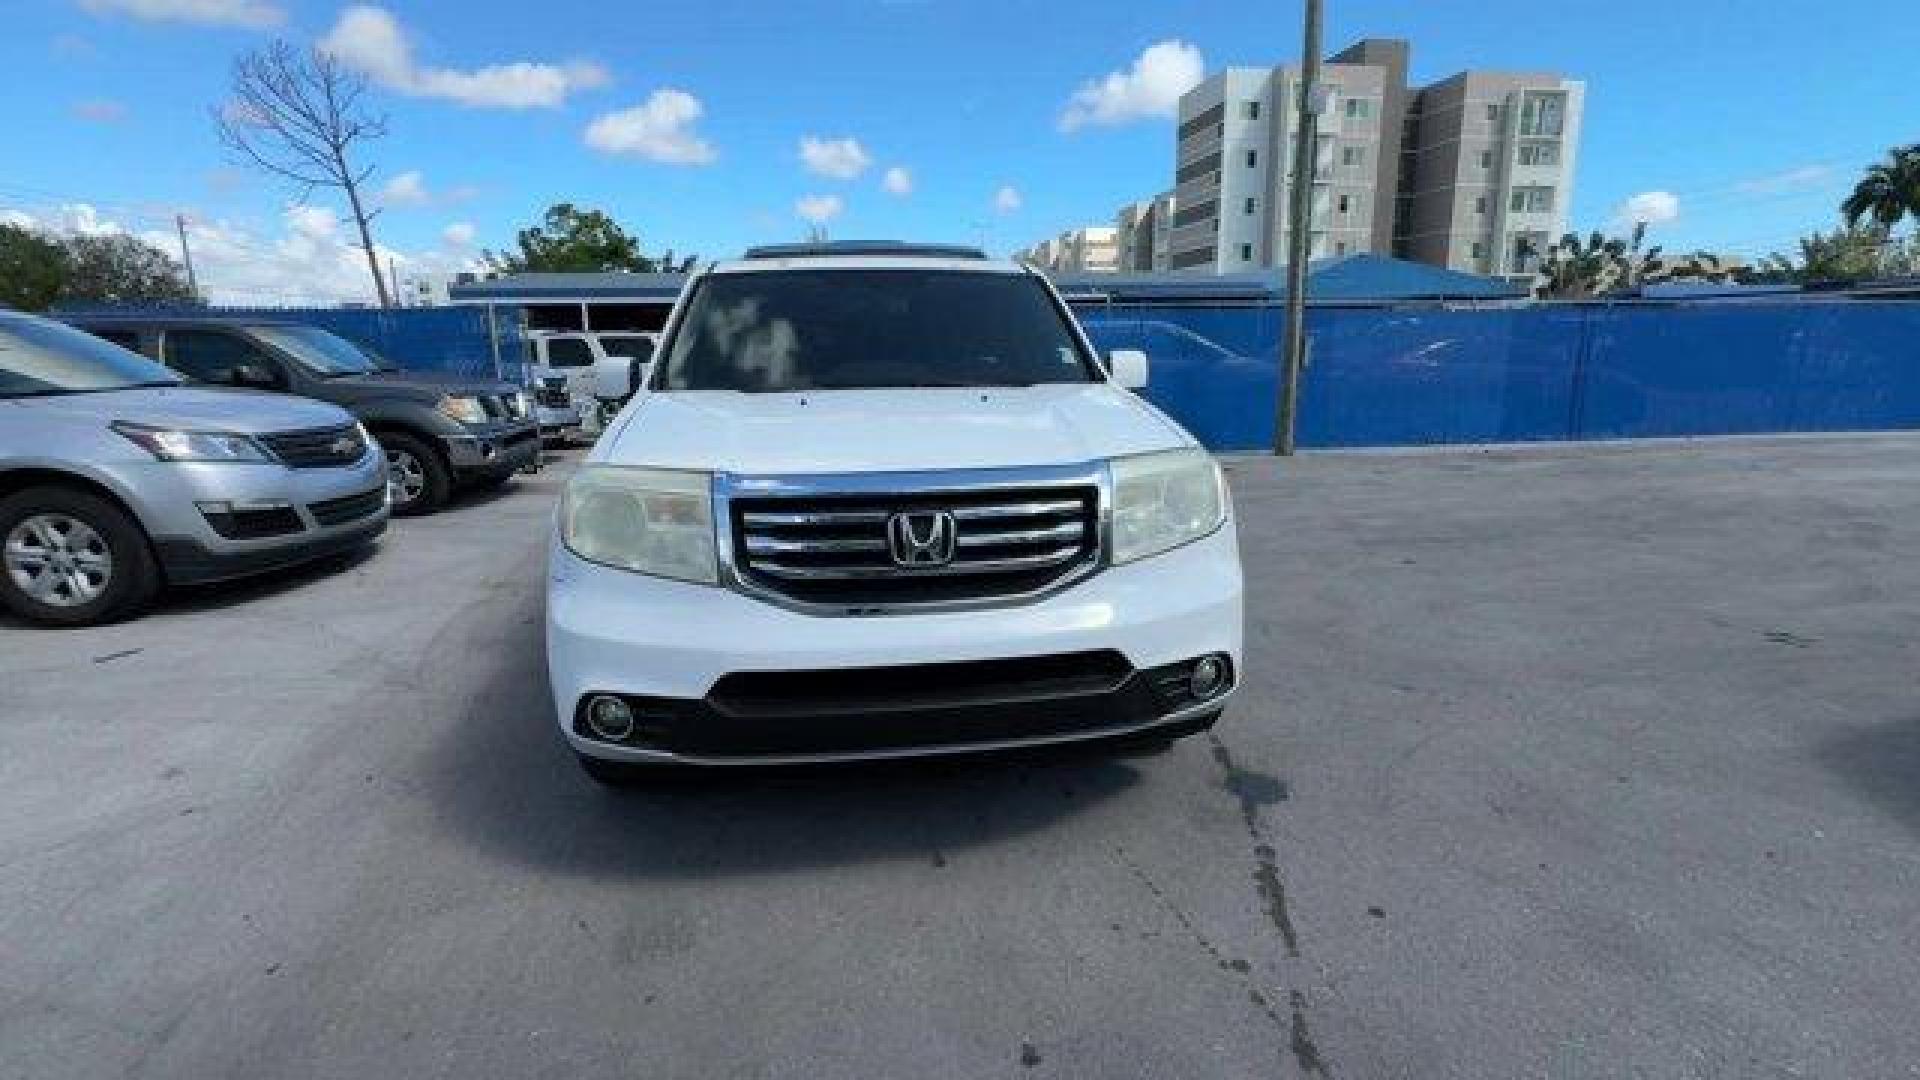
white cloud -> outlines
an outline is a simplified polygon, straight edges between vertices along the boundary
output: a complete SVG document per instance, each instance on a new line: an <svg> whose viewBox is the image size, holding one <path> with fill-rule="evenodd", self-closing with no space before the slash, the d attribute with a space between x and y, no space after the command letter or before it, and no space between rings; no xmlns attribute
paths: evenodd
<svg viewBox="0 0 1920 1080"><path fill-rule="evenodd" d="M1175 116L1180 96L1200 82L1204 75L1204 60L1198 48L1177 39L1167 39L1146 48L1126 71L1114 71L1101 78L1088 80L1077 89L1061 113L1059 128L1070 133L1088 125L1118 125L1142 118Z"/></svg>
<svg viewBox="0 0 1920 1080"><path fill-rule="evenodd" d="M199 283L210 300L218 304L327 304L374 301L374 292L364 254L332 208L289 203L273 227L265 228L228 220L206 220L189 214L187 230ZM88 234L130 233L172 256L177 256L179 240L171 225L134 230L105 217L89 204L66 204L39 219L17 212L0 212L0 217L20 224ZM410 253L376 244L375 252L383 271L390 263L403 273L444 273L471 268L472 258L456 249Z"/></svg>
<svg viewBox="0 0 1920 1080"><path fill-rule="evenodd" d="M456 248L467 248L472 246L476 235L475 226L469 221L456 221L447 225L442 233L442 239L448 246Z"/></svg>
<svg viewBox="0 0 1920 1080"><path fill-rule="evenodd" d="M424 206L432 200L425 184L423 174L417 170L410 170L396 175L389 180L380 192L380 202L387 206Z"/></svg>
<svg viewBox="0 0 1920 1080"><path fill-rule="evenodd" d="M872 165L872 158L857 140L852 138L826 139L808 136L800 140L799 157L809 171L822 176L840 179L856 178Z"/></svg>
<svg viewBox="0 0 1920 1080"><path fill-rule="evenodd" d="M1676 220L1680 214L1680 205L1677 196L1663 189L1638 193L1629 197L1616 209L1615 220L1622 227L1631 227L1643 223L1650 226L1665 224Z"/></svg>
<svg viewBox="0 0 1920 1080"><path fill-rule="evenodd" d="M903 167L895 166L887 169L882 177L882 187L887 193L898 196L905 196L911 194L913 187L913 178L911 172Z"/></svg>
<svg viewBox="0 0 1920 1080"><path fill-rule="evenodd" d="M96 99L76 103L72 108L73 115L80 119L95 123L114 123L127 119L128 108L121 102L103 99Z"/></svg>
<svg viewBox="0 0 1920 1080"><path fill-rule="evenodd" d="M995 192L993 199L993 209L999 214L1009 214L1019 210L1024 203L1019 191L1010 185L1004 185Z"/></svg>
<svg viewBox="0 0 1920 1080"><path fill-rule="evenodd" d="M1782 194L1818 188L1833 180L1836 175L1834 166L1826 164L1812 164L1742 181L1735 185L1735 190L1741 194L1760 195Z"/></svg>
<svg viewBox="0 0 1920 1080"><path fill-rule="evenodd" d="M160 22L177 22L258 29L276 26L285 21L286 13L279 5L261 0L80 0L80 7L94 14L125 14L141 20Z"/></svg>
<svg viewBox="0 0 1920 1080"><path fill-rule="evenodd" d="M316 46L383 86L406 94L450 100L467 106L512 109L549 108L560 106L574 92L606 85L611 79L604 66L588 62L557 63L518 61L465 70L417 65L404 30L392 14L379 6L363 4L347 8Z"/></svg>
<svg viewBox="0 0 1920 1080"><path fill-rule="evenodd" d="M796 201L795 210L799 216L815 225L822 225L840 215L844 209L844 202L839 195L806 196Z"/></svg>
<svg viewBox="0 0 1920 1080"><path fill-rule="evenodd" d="M698 98L677 89L663 89L654 92L644 104L605 114L592 121L585 131L584 140L588 146L608 154L639 157L658 162L677 164L707 164L717 157L713 146L692 129L705 111Z"/></svg>

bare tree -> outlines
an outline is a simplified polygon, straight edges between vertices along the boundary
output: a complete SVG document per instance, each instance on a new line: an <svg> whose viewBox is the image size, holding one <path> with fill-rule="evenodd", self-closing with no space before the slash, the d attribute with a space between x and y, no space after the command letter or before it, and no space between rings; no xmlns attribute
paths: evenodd
<svg viewBox="0 0 1920 1080"><path fill-rule="evenodd" d="M298 49L278 39L266 47L245 53L234 62L231 100L213 112L222 140L260 170L303 184L308 195L316 188L340 188L349 204L381 306L390 307L389 289L380 271L369 224L378 211L367 211L359 191L372 173L372 166L358 167L353 159L363 144L386 134L386 117L369 112L361 101L367 85L363 77L341 66L336 58L317 49Z"/></svg>

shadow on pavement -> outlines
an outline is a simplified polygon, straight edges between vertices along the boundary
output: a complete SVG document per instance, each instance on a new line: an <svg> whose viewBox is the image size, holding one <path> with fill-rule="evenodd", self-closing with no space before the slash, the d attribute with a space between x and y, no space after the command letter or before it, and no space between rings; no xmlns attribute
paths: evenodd
<svg viewBox="0 0 1920 1080"><path fill-rule="evenodd" d="M1868 728L1854 728L1824 739L1815 751L1821 763L1915 833L1920 833L1920 716Z"/></svg>
<svg viewBox="0 0 1920 1080"><path fill-rule="evenodd" d="M443 826L504 858L564 873L590 876L699 878L772 872L882 860L916 860L941 866L948 854L1037 830L1120 793L1137 781L1139 773L1112 748L1066 748L940 760L726 771L621 791L603 790L582 773L553 723L546 673L539 597L502 614L514 622L504 641L490 642L492 677L474 692L421 772Z"/></svg>

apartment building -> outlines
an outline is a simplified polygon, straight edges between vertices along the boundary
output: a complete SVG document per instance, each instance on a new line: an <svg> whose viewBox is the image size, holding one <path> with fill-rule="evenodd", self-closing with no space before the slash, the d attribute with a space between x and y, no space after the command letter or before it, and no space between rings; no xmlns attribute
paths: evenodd
<svg viewBox="0 0 1920 1080"><path fill-rule="evenodd" d="M1538 238L1564 230L1583 98L1583 84L1549 75L1469 71L1415 91L1406 83L1410 45L1397 39L1366 39L1331 57L1321 70L1327 105L1319 119L1309 226L1313 258L1377 251L1479 273L1521 275L1530 272L1527 260L1546 246ZM1289 249L1288 211L1295 118L1287 103L1296 100L1302 80L1296 64L1273 68L1227 68L1188 92L1179 103L1173 202L1165 268L1178 271L1222 273L1283 266Z"/></svg>
<svg viewBox="0 0 1920 1080"><path fill-rule="evenodd" d="M1015 258L1049 271L1095 273L1113 273L1120 269L1120 230L1114 226L1085 226L1065 231L1058 236L1016 253Z"/></svg>
<svg viewBox="0 0 1920 1080"><path fill-rule="evenodd" d="M1552 242L1566 231L1584 100L1584 84L1552 75L1466 71L1421 90L1410 110L1409 127L1415 134L1403 159L1403 190L1394 249L1403 257L1462 270L1515 277L1531 275Z"/></svg>
<svg viewBox="0 0 1920 1080"><path fill-rule="evenodd" d="M1176 202L1174 192L1168 191L1149 199L1127 204L1116 215L1115 227L1117 232L1118 270L1123 273L1165 272L1170 269L1168 248Z"/></svg>

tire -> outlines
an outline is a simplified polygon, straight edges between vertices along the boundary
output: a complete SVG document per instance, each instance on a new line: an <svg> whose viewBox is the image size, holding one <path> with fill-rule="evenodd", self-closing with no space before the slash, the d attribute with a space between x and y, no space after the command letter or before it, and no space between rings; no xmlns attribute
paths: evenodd
<svg viewBox="0 0 1920 1080"><path fill-rule="evenodd" d="M46 625L71 626L91 625L126 617L141 611L157 590L161 577L144 530L125 510L96 494L71 488L50 486L27 489L0 500L0 602L25 619Z"/></svg>
<svg viewBox="0 0 1920 1080"><path fill-rule="evenodd" d="M451 473L436 451L424 441L410 434L389 431L376 434L375 438L388 460L390 509L394 516L416 516L434 512L446 504L452 489Z"/></svg>

